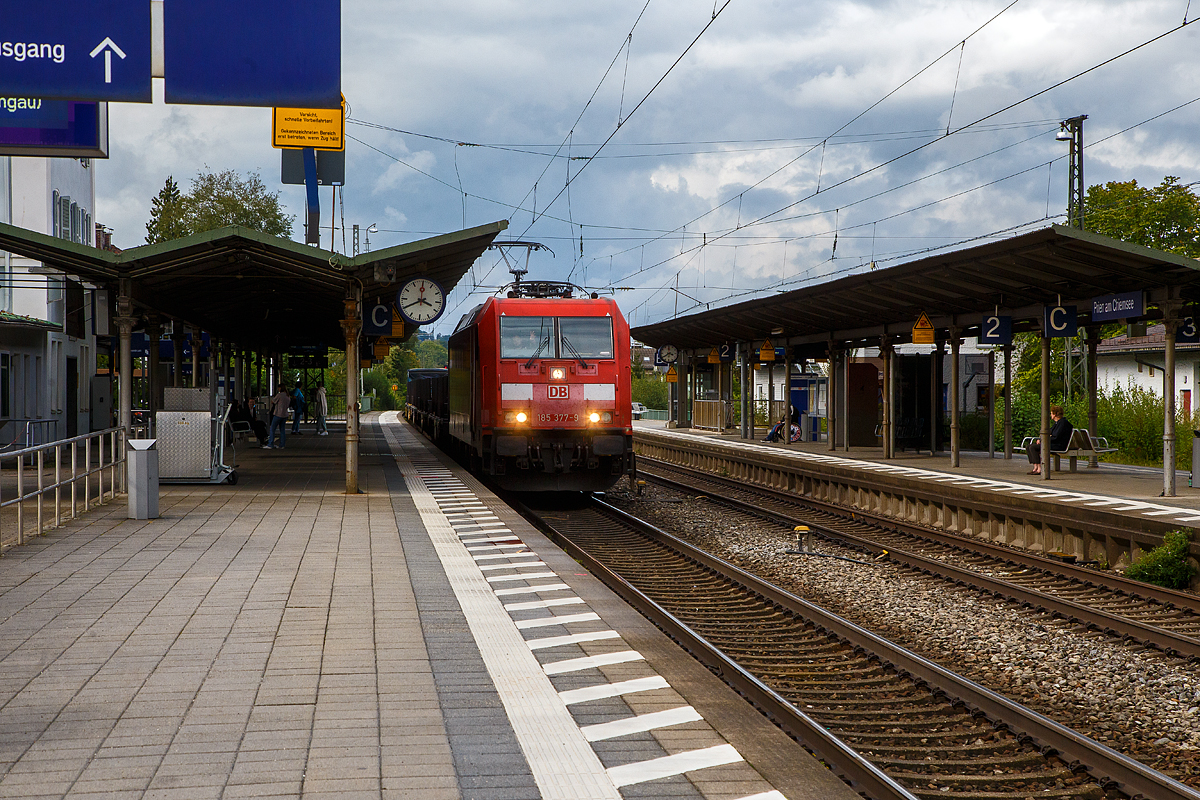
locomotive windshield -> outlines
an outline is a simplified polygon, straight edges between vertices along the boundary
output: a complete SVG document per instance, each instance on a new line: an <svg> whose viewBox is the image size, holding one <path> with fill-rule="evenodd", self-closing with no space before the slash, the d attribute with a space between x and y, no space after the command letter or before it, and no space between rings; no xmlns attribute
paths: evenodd
<svg viewBox="0 0 1200 800"><path fill-rule="evenodd" d="M611 317L520 317L504 315L500 319L500 357L507 359L528 358L613 359L614 351Z"/></svg>
<svg viewBox="0 0 1200 800"><path fill-rule="evenodd" d="M612 321L610 317L573 317L559 319L561 349L560 356L567 357L601 359L614 359L613 350Z"/></svg>
<svg viewBox="0 0 1200 800"><path fill-rule="evenodd" d="M554 357L553 335L554 329L554 317L515 317L506 315L500 318L501 346L501 358L509 358Z"/></svg>

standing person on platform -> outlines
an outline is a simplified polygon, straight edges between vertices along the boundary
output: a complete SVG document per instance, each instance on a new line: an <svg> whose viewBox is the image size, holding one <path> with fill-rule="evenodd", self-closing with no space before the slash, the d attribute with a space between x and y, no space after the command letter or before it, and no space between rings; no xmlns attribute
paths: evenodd
<svg viewBox="0 0 1200 800"><path fill-rule="evenodd" d="M1050 407L1050 413L1053 423L1050 432L1050 452L1062 452L1068 449L1073 433L1073 426L1064 416L1064 409L1057 404ZM1041 438L1035 440L1027 447L1027 453L1030 464L1035 467L1028 473L1032 475L1041 474Z"/></svg>
<svg viewBox="0 0 1200 800"><path fill-rule="evenodd" d="M277 393L271 400L271 410L272 416L267 444L262 449L284 449L286 444L288 410L291 404L291 398L282 382ZM280 435L280 444L276 447L274 443L277 429Z"/></svg>
<svg viewBox="0 0 1200 800"><path fill-rule="evenodd" d="M317 431L317 435L323 436L328 435L326 420L328 412L328 405L326 391L323 382L319 382L315 398L315 407Z"/></svg>
<svg viewBox="0 0 1200 800"><path fill-rule="evenodd" d="M293 410L292 433L297 436L301 435L299 428L300 422L305 410L305 398L301 387L298 383L293 393L292 412Z"/></svg>

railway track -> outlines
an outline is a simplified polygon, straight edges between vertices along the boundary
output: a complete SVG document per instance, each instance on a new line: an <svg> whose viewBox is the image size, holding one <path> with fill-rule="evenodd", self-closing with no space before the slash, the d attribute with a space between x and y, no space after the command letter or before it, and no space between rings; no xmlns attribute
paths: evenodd
<svg viewBox="0 0 1200 800"><path fill-rule="evenodd" d="M638 474L679 491L706 496L751 514L790 526L806 525L817 535L877 556L885 552L891 560L927 574L971 587L1104 633L1158 649L1168 655L1200 661L1200 597L1133 581L1117 575L1028 553L978 540L896 523L791 495L641 458Z"/></svg>
<svg viewBox="0 0 1200 800"><path fill-rule="evenodd" d="M830 765L857 789L872 798L953 798L959 800L1144 797L1159 800L1200 800L1200 794L1164 775L718 559L593 498L586 507L526 509L528 514L569 552Z"/></svg>

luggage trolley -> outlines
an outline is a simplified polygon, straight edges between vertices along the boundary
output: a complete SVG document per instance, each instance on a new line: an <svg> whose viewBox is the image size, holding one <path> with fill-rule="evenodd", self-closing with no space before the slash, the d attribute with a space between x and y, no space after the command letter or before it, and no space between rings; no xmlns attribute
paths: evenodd
<svg viewBox="0 0 1200 800"><path fill-rule="evenodd" d="M207 408L209 391L202 389L167 389L164 393L164 404L169 410L158 411L156 415L156 428L160 483L173 484L204 483L210 484L237 483L236 463L227 463L225 442L228 428L229 406L221 414L213 415ZM230 444L229 449L232 457L236 459L236 449Z"/></svg>

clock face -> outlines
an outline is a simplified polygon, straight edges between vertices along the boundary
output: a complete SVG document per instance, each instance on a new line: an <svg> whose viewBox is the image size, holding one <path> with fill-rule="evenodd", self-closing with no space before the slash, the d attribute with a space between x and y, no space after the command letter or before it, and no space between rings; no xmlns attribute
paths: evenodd
<svg viewBox="0 0 1200 800"><path fill-rule="evenodd" d="M673 345L665 345L658 350L659 358L666 363L674 363L678 357L678 349Z"/></svg>
<svg viewBox="0 0 1200 800"><path fill-rule="evenodd" d="M397 307L403 317L414 324L421 325L432 323L440 316L444 309L445 303L444 293L440 285L430 279L418 278L410 281L401 288L397 296Z"/></svg>

